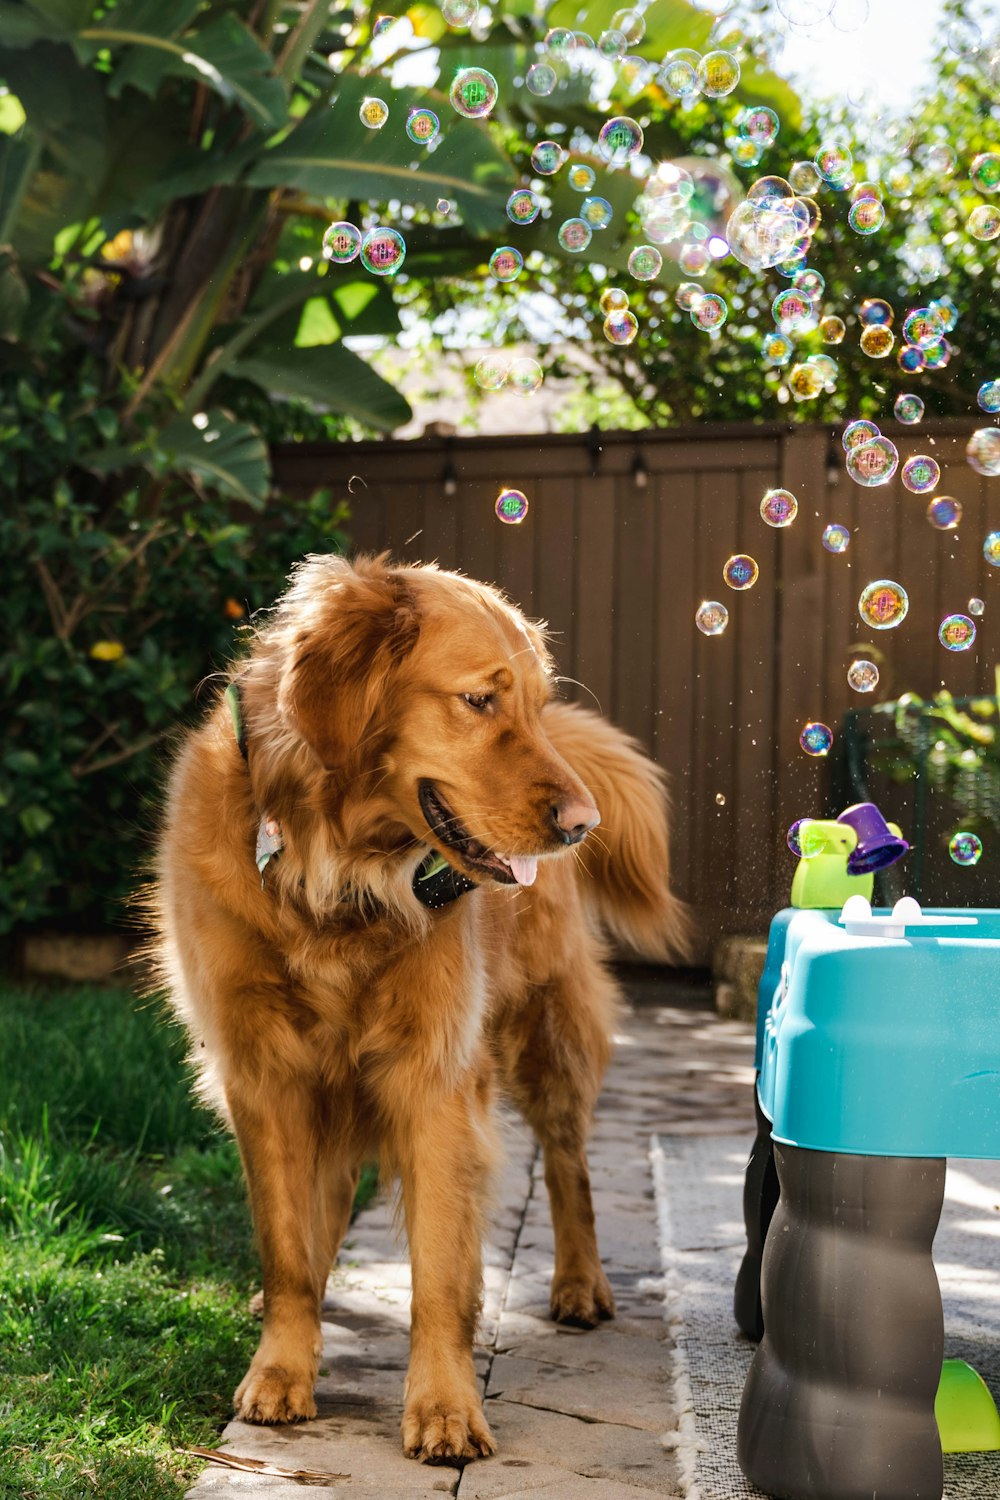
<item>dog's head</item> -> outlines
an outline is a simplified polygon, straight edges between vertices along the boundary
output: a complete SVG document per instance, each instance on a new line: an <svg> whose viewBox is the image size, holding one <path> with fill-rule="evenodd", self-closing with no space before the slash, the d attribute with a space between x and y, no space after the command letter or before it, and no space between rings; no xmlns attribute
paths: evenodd
<svg viewBox="0 0 1000 1500"><path fill-rule="evenodd" d="M433 567L393 567L383 558L362 558L353 565L334 557L309 559L299 570L285 604L291 643L279 686L279 707L287 722L346 789L377 786L379 802L417 841L435 846L451 864L474 879L529 885L535 878L538 857L557 853L580 841L600 819L591 795L554 749L544 733L543 710L553 691L552 665L541 631L491 587Z"/></svg>

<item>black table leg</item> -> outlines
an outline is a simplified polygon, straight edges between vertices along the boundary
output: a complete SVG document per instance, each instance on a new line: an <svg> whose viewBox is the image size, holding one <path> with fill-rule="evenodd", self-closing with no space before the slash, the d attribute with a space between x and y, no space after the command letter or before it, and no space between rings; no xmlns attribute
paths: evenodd
<svg viewBox="0 0 1000 1500"><path fill-rule="evenodd" d="M760 1287L763 1249L769 1226L780 1195L774 1160L770 1121L760 1108L755 1085L754 1098L757 1132L746 1169L743 1198L743 1207L747 1246L737 1277L734 1294L734 1313L736 1321L742 1332L756 1341L760 1340L764 1332Z"/></svg>

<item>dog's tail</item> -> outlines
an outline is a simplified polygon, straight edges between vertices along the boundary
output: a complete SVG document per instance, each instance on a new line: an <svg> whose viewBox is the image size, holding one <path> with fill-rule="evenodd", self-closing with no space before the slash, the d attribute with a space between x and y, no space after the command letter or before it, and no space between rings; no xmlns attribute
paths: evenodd
<svg viewBox="0 0 1000 1500"><path fill-rule="evenodd" d="M555 748L591 791L601 814L601 823L586 839L579 850L580 885L585 899L614 937L643 957L662 962L687 960L692 952L693 922L687 906L670 891L668 801L665 775L634 740L599 716L574 704L556 702L545 708L544 728Z"/></svg>

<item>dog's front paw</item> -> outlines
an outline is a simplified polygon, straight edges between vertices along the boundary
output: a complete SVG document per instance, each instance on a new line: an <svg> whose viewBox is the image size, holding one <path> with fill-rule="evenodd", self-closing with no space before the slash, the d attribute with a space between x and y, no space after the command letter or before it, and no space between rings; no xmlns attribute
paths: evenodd
<svg viewBox="0 0 1000 1500"><path fill-rule="evenodd" d="M317 1410L313 1396L313 1372L293 1371L277 1365L261 1366L252 1363L234 1397L234 1408L236 1416L247 1422L262 1424L287 1424L315 1418Z"/></svg>
<svg viewBox="0 0 1000 1500"><path fill-rule="evenodd" d="M496 1446L477 1395L465 1400L432 1399L407 1401L402 1424L403 1449L407 1457L416 1458L428 1463L455 1463L492 1455L496 1452Z"/></svg>
<svg viewBox="0 0 1000 1500"><path fill-rule="evenodd" d="M616 1309L612 1291L603 1270L599 1267L591 1276L567 1276L553 1281L550 1302L552 1318L559 1323L587 1329L595 1327L600 1321L614 1318Z"/></svg>

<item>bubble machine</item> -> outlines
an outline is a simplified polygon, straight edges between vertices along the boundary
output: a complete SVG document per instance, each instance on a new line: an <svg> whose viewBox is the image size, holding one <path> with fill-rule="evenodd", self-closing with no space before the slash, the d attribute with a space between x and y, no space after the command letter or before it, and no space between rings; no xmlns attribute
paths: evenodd
<svg viewBox="0 0 1000 1500"><path fill-rule="evenodd" d="M867 802L846 810L835 820L805 820L794 828L800 860L792 885L792 905L773 918L758 999L756 1111L757 1134L746 1171L743 1202L748 1244L735 1287L734 1312L742 1332L759 1341L743 1390L736 1450L744 1474L765 1493L786 1500L941 1500L944 1452L1000 1450L1000 1419L989 1389L963 1361L943 1361L943 1312L931 1251L943 1201L947 1157L1000 1158L1000 910L922 912L913 898L902 898L890 912L870 909L874 872L906 854L902 833Z"/></svg>

